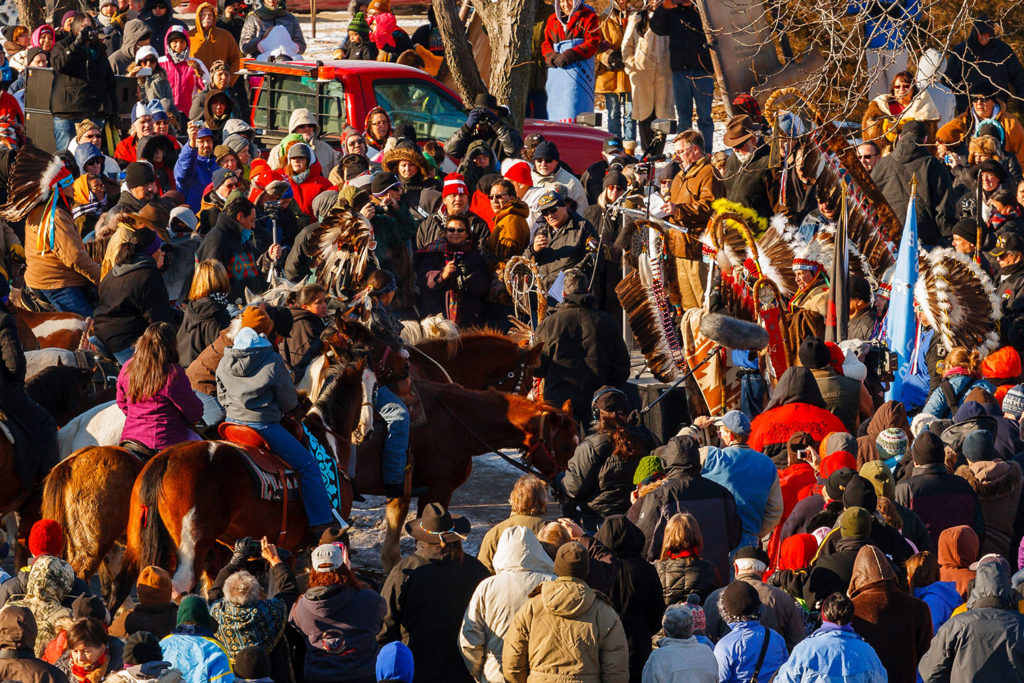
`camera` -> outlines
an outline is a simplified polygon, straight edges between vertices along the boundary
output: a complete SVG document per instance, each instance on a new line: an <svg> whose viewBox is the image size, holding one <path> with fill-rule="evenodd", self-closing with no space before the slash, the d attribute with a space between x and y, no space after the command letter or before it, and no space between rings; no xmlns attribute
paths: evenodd
<svg viewBox="0 0 1024 683"><path fill-rule="evenodd" d="M452 261L457 269L462 266L463 258L463 252L457 252L453 252Z"/></svg>
<svg viewBox="0 0 1024 683"><path fill-rule="evenodd" d="M884 343L879 340L872 340L870 349L866 358L867 363L874 371L880 381L887 382L893 382L898 368L898 357L896 353L888 348Z"/></svg>
<svg viewBox="0 0 1024 683"><path fill-rule="evenodd" d="M82 40L88 42L94 41L98 37L99 33L97 28L93 26L90 26L81 28Z"/></svg>
<svg viewBox="0 0 1024 683"><path fill-rule="evenodd" d="M248 539L244 546L245 556L251 559L259 559L262 554L262 547L260 541L251 539Z"/></svg>
<svg viewBox="0 0 1024 683"><path fill-rule="evenodd" d="M267 200L263 206L264 212L268 215L274 216L278 215L281 209L281 204L280 200Z"/></svg>

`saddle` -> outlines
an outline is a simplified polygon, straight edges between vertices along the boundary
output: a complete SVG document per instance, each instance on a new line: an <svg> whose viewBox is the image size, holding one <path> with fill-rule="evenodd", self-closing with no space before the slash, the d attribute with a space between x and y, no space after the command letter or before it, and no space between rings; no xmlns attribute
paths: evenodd
<svg viewBox="0 0 1024 683"><path fill-rule="evenodd" d="M117 445L132 454L142 465L148 462L157 452L157 451L134 439L124 439Z"/></svg>

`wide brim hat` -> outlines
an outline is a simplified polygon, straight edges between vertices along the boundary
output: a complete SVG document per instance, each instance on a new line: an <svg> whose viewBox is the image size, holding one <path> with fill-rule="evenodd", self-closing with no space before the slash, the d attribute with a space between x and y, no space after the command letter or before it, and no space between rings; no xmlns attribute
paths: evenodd
<svg viewBox="0 0 1024 683"><path fill-rule="evenodd" d="M755 136L753 123L749 115L744 114L735 116L728 121L726 131L723 138L723 144L731 148L735 148L741 146L748 140Z"/></svg>
<svg viewBox="0 0 1024 683"><path fill-rule="evenodd" d="M443 506L437 503L430 503L425 508L420 516L416 519L405 524L405 531L416 540L432 544L450 543L464 540L471 528L471 522L461 515L453 515Z"/></svg>

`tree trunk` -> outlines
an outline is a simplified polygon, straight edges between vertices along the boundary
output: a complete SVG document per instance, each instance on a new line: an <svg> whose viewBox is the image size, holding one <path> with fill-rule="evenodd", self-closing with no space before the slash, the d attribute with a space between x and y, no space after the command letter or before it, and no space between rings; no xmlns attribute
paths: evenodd
<svg viewBox="0 0 1024 683"><path fill-rule="evenodd" d="M30 27L37 27L45 23L45 13L43 3L38 0L14 0L19 12L19 24Z"/></svg>
<svg viewBox="0 0 1024 683"><path fill-rule="evenodd" d="M433 0L433 5L441 38L445 46L445 57L460 95L467 106L471 105L477 94L488 91L481 78L479 69L474 59L472 49L468 41L463 23L459 20L459 13L455 0Z"/></svg>
<svg viewBox="0 0 1024 683"><path fill-rule="evenodd" d="M489 0L473 0L475 9L480 13L490 41L490 91L499 102L508 106L515 126L521 130L525 113L530 71L532 63L532 35L536 12L536 0L506 0L500 3Z"/></svg>

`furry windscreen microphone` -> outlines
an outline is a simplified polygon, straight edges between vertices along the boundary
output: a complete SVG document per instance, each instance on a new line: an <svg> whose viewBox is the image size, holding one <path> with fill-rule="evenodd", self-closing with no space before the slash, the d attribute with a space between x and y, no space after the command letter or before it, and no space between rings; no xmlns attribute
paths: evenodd
<svg viewBox="0 0 1024 683"><path fill-rule="evenodd" d="M767 331L755 324L717 313L711 313L702 317L699 327L701 333L713 341L726 348L759 351L768 346L769 340Z"/></svg>

